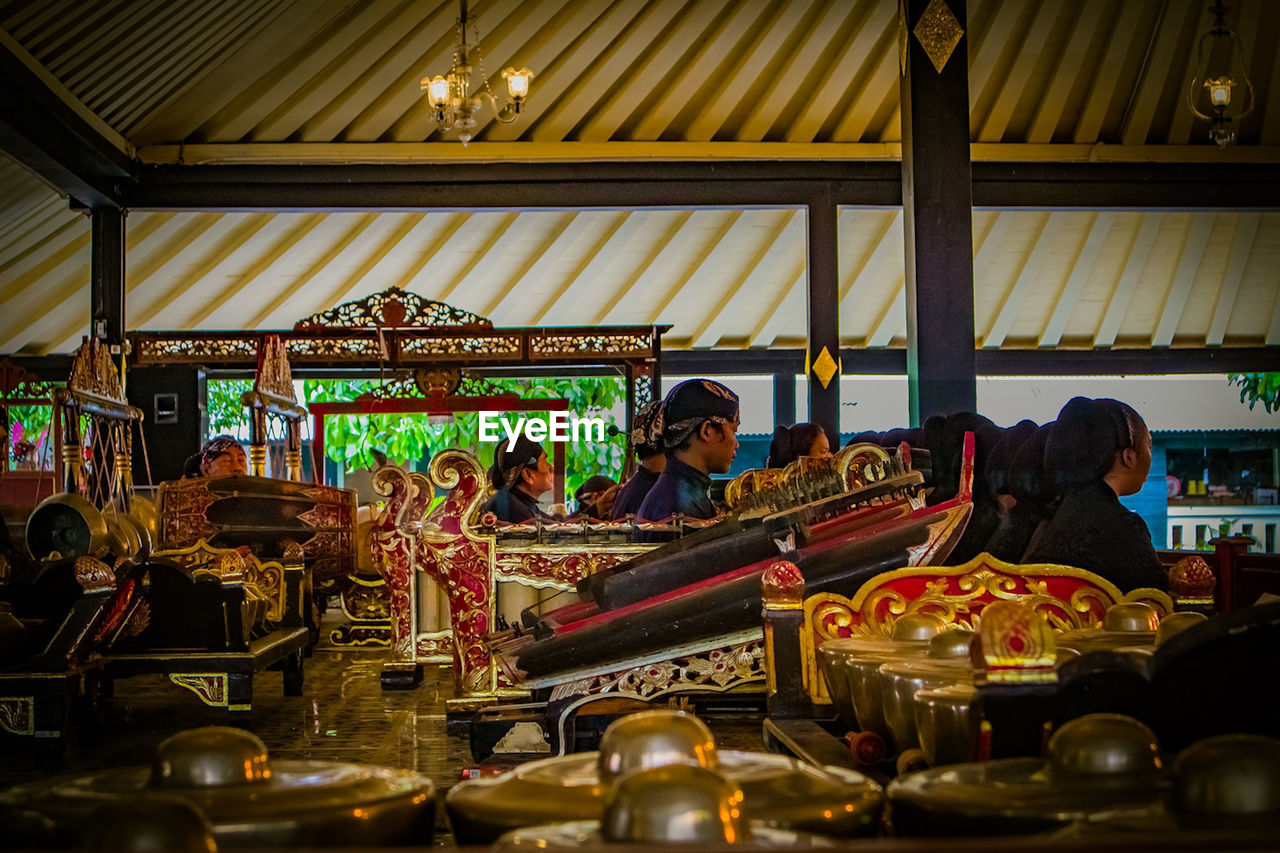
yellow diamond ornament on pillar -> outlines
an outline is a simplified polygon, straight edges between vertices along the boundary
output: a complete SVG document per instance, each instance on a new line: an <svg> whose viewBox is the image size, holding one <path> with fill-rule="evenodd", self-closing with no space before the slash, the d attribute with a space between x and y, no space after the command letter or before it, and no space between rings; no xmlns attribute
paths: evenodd
<svg viewBox="0 0 1280 853"><path fill-rule="evenodd" d="M812 365L813 372L820 381L824 389L828 386L831 380L838 371L838 365L831 355L828 349L824 346L819 355Z"/></svg>
<svg viewBox="0 0 1280 853"><path fill-rule="evenodd" d="M913 32L937 71L939 75L964 34L963 28L944 0L932 0L919 19Z"/></svg>

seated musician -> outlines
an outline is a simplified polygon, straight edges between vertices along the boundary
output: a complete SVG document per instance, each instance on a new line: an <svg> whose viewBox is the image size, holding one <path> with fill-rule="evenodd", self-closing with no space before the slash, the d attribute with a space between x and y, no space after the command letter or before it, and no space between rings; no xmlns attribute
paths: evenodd
<svg viewBox="0 0 1280 853"><path fill-rule="evenodd" d="M789 426L780 425L775 428L765 464L766 468L782 468L801 456L829 459L832 455L829 439L824 429L818 424L805 422Z"/></svg>
<svg viewBox="0 0 1280 853"><path fill-rule="evenodd" d="M663 521L677 514L697 519L709 519L717 514L709 495L710 473L728 473L738 447L736 435L739 424L739 401L737 395L723 384L705 379L693 379L680 383L668 393L653 421L651 441L657 442L659 436L667 459L665 468L637 511L637 517L643 521Z"/></svg>
<svg viewBox="0 0 1280 853"><path fill-rule="evenodd" d="M1093 571L1126 592L1139 587L1168 588L1167 576L1155 552L1148 528L1140 516L1126 509L1117 498L1137 493L1141 488L1151 466L1151 436L1142 418L1131 407L1117 400L1076 397L1065 404L1046 439L1045 468L1062 493L1061 503L1051 519L1037 532L1023 558L1024 562L1065 564Z"/></svg>
<svg viewBox="0 0 1280 853"><path fill-rule="evenodd" d="M617 493L611 511L611 518L617 521L635 514L666 466L666 457L659 442L651 434L652 423L661 403L656 400L650 402L637 413L631 434L631 441L639 466L636 471L621 487Z"/></svg>
<svg viewBox="0 0 1280 853"><path fill-rule="evenodd" d="M593 475L584 482L574 493L574 498L577 508L570 518L585 518L597 521L607 520L608 514L602 511L600 507L600 501L607 494L611 496L616 493L618 484L611 478L605 475Z"/></svg>
<svg viewBox="0 0 1280 853"><path fill-rule="evenodd" d="M183 479L199 477L242 476L247 474L247 458L244 449L234 437L229 435L220 435L206 442L199 452L185 461L183 471Z"/></svg>
<svg viewBox="0 0 1280 853"><path fill-rule="evenodd" d="M481 508L481 516L492 511L501 523L524 523L535 519L552 520L538 505L538 498L554 486L554 471L543 448L522 433L513 440L503 441L496 450L494 462L490 469L490 480L495 492Z"/></svg>

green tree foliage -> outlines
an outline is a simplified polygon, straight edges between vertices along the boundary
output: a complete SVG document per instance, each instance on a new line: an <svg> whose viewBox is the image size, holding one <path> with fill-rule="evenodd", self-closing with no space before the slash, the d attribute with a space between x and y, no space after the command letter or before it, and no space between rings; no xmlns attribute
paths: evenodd
<svg viewBox="0 0 1280 853"><path fill-rule="evenodd" d="M1261 402L1268 413L1280 412L1280 373L1245 373L1243 374L1229 374L1228 379L1231 384L1241 386L1240 399L1242 403L1247 403L1251 411L1257 403Z"/></svg>
<svg viewBox="0 0 1280 853"><path fill-rule="evenodd" d="M382 452L391 463L421 469L421 464L439 451L457 447L477 453L483 465L491 464L496 444L479 443L479 413L460 412L448 423L431 424L423 414L329 415L325 420L325 456L351 470L377 466L372 451ZM579 417L602 417L607 425L616 421L611 410L625 397L625 386L621 377L581 377L577 378L487 379L501 393L525 399L566 399L570 414ZM617 479L623 469L625 442L621 435L603 440L566 443L566 490L569 495L589 477L602 472ZM208 413L211 433L232 432L245 423L246 415L239 396L251 388L251 381L209 381L208 386ZM306 402L350 401L379 387L377 380L307 380L302 383ZM547 413L511 413L512 424L519 414L549 422Z"/></svg>

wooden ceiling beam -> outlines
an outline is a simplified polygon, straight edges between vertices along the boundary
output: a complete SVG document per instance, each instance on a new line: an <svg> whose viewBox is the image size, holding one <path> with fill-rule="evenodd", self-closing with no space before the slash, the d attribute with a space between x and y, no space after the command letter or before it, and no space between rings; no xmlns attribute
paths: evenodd
<svg viewBox="0 0 1280 853"><path fill-rule="evenodd" d="M796 143L812 143L849 92L859 91L856 81L883 30L870 22L892 20L896 12L893 0L862 0L862 7L853 11L849 17L858 24L851 28L848 42L838 54L836 61L828 67L821 81L817 83L797 117L786 130L785 141Z"/></svg>
<svg viewBox="0 0 1280 853"><path fill-rule="evenodd" d="M137 166L132 145L93 113L11 36L0 29L0 148L62 192L86 207L121 206L121 185L131 179Z"/></svg>
<svg viewBox="0 0 1280 853"><path fill-rule="evenodd" d="M978 129L976 139L980 142L998 142L1002 140L1015 110L1033 76L1033 71L1059 16L1070 12L1068 5L1046 4L1042 6L1033 7L1031 24L1023 38L1018 42L1017 53L1010 71L1003 76L1003 82L990 109Z"/></svg>
<svg viewBox="0 0 1280 853"><path fill-rule="evenodd" d="M1187 234L1183 241L1181 254L1176 271L1152 340L1152 346L1169 346L1173 341L1179 322L1183 315L1190 292L1198 271L1216 217L1215 213L1198 213L1193 215Z"/></svg>
<svg viewBox="0 0 1280 853"><path fill-rule="evenodd" d="M1259 213L1241 213L1238 219L1232 237L1228 260L1220 286L1217 302L1205 343L1211 346L1221 346L1224 342L1226 330L1232 313L1261 217Z"/></svg>
<svg viewBox="0 0 1280 853"><path fill-rule="evenodd" d="M1049 84L1033 116L1026 142L1036 144L1051 143L1060 122L1069 96L1083 70L1090 46L1103 19L1103 14L1111 8L1109 0L1087 0L1081 5L1064 4L1064 9L1076 14L1069 37L1050 74Z"/></svg>
<svg viewBox="0 0 1280 853"><path fill-rule="evenodd" d="M1110 233L1116 214L1108 210L1095 214L1087 235L1075 257L1069 276L1056 301L1051 315L1037 343L1042 347L1057 347L1090 277L1095 264Z"/></svg>
<svg viewBox="0 0 1280 853"><path fill-rule="evenodd" d="M1137 88L1122 120L1120 131L1120 142L1126 145L1144 144L1149 137L1161 95L1169 84L1167 69L1172 68L1174 56L1181 35L1201 10L1201 4L1190 0L1164 0L1164 6L1150 50L1138 72Z"/></svg>
<svg viewBox="0 0 1280 853"><path fill-rule="evenodd" d="M1145 212L1127 256L1121 276L1114 289L1094 340L1094 347L1109 347L1114 345L1120 328L1163 220L1164 216L1161 212Z"/></svg>
<svg viewBox="0 0 1280 853"><path fill-rule="evenodd" d="M616 289L611 298L605 303L589 325L604 325L611 313L645 275L652 268L666 256L676 256L695 239L693 233L695 228L687 227L694 211L683 211L675 216L663 235L654 245L650 252L640 263L636 264L626 281Z"/></svg>
<svg viewBox="0 0 1280 853"><path fill-rule="evenodd" d="M1115 70L1123 67L1126 55L1135 48L1133 40L1144 14L1146 3L1136 1L1120 4L1118 15L1108 18L1110 29L1103 57L1092 67L1092 80L1073 133L1073 141L1077 143L1094 143L1099 141L1103 124L1110 105L1116 94Z"/></svg>
<svg viewBox="0 0 1280 853"><path fill-rule="evenodd" d="M1065 222L1062 214L1049 213L1045 217L1033 247L1024 262L1012 287L1006 294L997 314L982 341L981 347L988 348L1002 346L1028 294L1034 287Z"/></svg>
<svg viewBox="0 0 1280 853"><path fill-rule="evenodd" d="M871 333L866 339L865 346L870 349L876 349L886 347L891 343L898 330L905 327L906 319L906 298L905 275L899 279L894 290L894 294L888 305L883 308L873 325Z"/></svg>
<svg viewBox="0 0 1280 853"><path fill-rule="evenodd" d="M619 211L613 214L613 220L595 241L579 266L563 279L559 287L545 302L544 307L531 319L531 325L545 325L550 317L561 316L576 292L580 295L584 289L590 289L603 270L616 259L616 253L624 249L637 234L650 215L648 211Z"/></svg>
<svg viewBox="0 0 1280 853"><path fill-rule="evenodd" d="M540 294L540 289L536 283L546 276L573 242L581 237L584 230L590 227L590 217L581 212L565 212L558 215L558 220L535 251L531 253L522 266L511 275L506 283L500 286L478 313L491 318L507 298L519 288L527 292L530 287L533 294ZM514 325L506 320L498 324Z"/></svg>

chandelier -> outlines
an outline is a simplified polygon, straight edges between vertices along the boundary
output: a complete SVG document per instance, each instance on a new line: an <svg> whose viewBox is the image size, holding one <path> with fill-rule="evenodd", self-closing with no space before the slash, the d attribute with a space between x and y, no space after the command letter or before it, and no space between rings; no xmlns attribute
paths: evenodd
<svg viewBox="0 0 1280 853"><path fill-rule="evenodd" d="M1214 19L1213 27L1202 35L1199 40L1196 67L1187 90L1187 103L1192 113L1199 119L1210 122L1209 138L1222 149L1236 140L1236 121L1248 115L1256 104L1252 85L1248 76L1243 46L1237 34L1227 26L1225 20L1228 9L1220 0L1214 0L1208 8ZM1235 89L1243 90L1238 97L1232 97ZM1199 105L1207 100L1207 110L1202 110Z"/></svg>
<svg viewBox="0 0 1280 853"><path fill-rule="evenodd" d="M460 15L456 22L454 53L451 67L445 76L422 77L419 90L425 91L438 129L444 134L457 128L459 139L464 145L470 141L477 122L476 117L487 101L496 120L505 123L513 122L520 113L522 104L528 95L533 72L526 68L515 69L510 66L501 72L508 89L508 98L500 101L491 89L484 68L482 54L479 47L480 35L474 19L468 16L467 0L459 0ZM479 76L480 88L472 92L473 57ZM473 42L468 44L468 23L472 28Z"/></svg>

